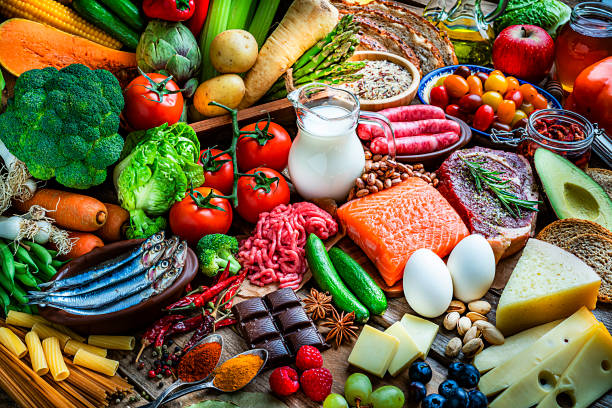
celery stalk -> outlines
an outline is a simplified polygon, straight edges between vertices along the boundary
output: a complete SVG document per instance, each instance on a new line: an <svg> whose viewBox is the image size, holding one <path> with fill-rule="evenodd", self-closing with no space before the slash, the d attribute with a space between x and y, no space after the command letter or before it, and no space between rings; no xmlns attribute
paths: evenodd
<svg viewBox="0 0 612 408"><path fill-rule="evenodd" d="M229 20L227 25L227 29L239 29L243 30L247 28L249 22L248 18L251 13L250 10L255 8L257 1L255 0L232 0L232 6L233 14Z"/></svg>
<svg viewBox="0 0 612 408"><path fill-rule="evenodd" d="M280 3L280 0L263 0L265 1L260 1L248 31L251 32L257 41L259 47L261 48L266 38L276 12Z"/></svg>
<svg viewBox="0 0 612 408"><path fill-rule="evenodd" d="M202 57L202 67L200 77L201 83L214 77L217 73L211 63L210 56L210 46L215 36L226 30L231 12L232 8L232 0L212 0L210 4L205 26L200 37L200 45Z"/></svg>

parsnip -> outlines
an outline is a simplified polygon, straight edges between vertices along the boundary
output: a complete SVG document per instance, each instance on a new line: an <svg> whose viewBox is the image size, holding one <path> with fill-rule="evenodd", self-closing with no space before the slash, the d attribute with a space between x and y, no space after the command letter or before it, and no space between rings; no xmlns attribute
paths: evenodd
<svg viewBox="0 0 612 408"><path fill-rule="evenodd" d="M238 108L249 107L259 100L271 87L295 62L305 52L334 28L338 21L338 10L327 0L295 0L290 7L281 22L262 46L255 64L247 74L245 81L246 93Z"/></svg>

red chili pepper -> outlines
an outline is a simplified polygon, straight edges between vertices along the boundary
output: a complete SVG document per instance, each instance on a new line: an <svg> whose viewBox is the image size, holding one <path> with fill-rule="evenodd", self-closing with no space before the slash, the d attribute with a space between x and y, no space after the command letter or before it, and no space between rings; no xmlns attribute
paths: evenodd
<svg viewBox="0 0 612 408"><path fill-rule="evenodd" d="M144 333L141 338L141 342L142 346L135 360L137 363L144 349L150 345L155 341L157 337L159 332L168 324L172 325L175 322L183 319L186 317L183 315L168 315L163 317L158 320L147 329Z"/></svg>
<svg viewBox="0 0 612 408"><path fill-rule="evenodd" d="M143 10L146 16L150 18L154 18L169 21L175 21L175 22L188 20L192 17L196 9L194 2L194 0L144 0L143 5Z"/></svg>
<svg viewBox="0 0 612 408"><path fill-rule="evenodd" d="M238 280L242 275L237 275L229 278L212 286L209 290L201 294L198 298L194 300L194 305L197 307L204 305L207 302L211 300L215 297L221 292L228 287ZM230 267L228 262L228 266L226 269Z"/></svg>
<svg viewBox="0 0 612 408"><path fill-rule="evenodd" d="M222 273L218 275L217 280L216 278L215 284L225 281L229 276L229 263L228 263Z"/></svg>
<svg viewBox="0 0 612 408"><path fill-rule="evenodd" d="M209 315L204 315L201 323L196 330L188 342L183 349L186 350L190 348L213 331L215 327L214 318Z"/></svg>
<svg viewBox="0 0 612 408"><path fill-rule="evenodd" d="M206 18L209 6L209 0L195 0L195 9L194 13L190 19L185 22L185 24L192 32L196 39L199 39L199 35L203 28Z"/></svg>
<svg viewBox="0 0 612 408"><path fill-rule="evenodd" d="M161 349L163 345L166 335L166 334L172 326L172 323L168 323L168 324L162 327L159 331L156 337L154 345L155 349L159 355L161 353Z"/></svg>
<svg viewBox="0 0 612 408"><path fill-rule="evenodd" d="M188 283L185 287L185 293L189 293L193 291L191 283Z"/></svg>
<svg viewBox="0 0 612 408"><path fill-rule="evenodd" d="M215 323L215 330L216 330L223 327L232 325L236 323L238 321L235 319L229 318L225 318L227 319L224 319Z"/></svg>
<svg viewBox="0 0 612 408"><path fill-rule="evenodd" d="M239 276L238 274L239 278L236 281L236 282L226 293L223 298L222 303L225 303L225 309L230 309L232 306L233 302L232 298L237 292L241 286L244 281L245 280L247 271L245 269Z"/></svg>
<svg viewBox="0 0 612 408"><path fill-rule="evenodd" d="M187 332L192 330L198 327L201 323L203 319L204 315L201 313L186 319L178 322L173 325L170 330L174 334L179 334Z"/></svg>
<svg viewBox="0 0 612 408"><path fill-rule="evenodd" d="M176 302L166 307L165 310L168 311L179 308L189 307L189 306L193 305L195 299L202 295L200 293L197 293L193 294L187 295L180 299Z"/></svg>

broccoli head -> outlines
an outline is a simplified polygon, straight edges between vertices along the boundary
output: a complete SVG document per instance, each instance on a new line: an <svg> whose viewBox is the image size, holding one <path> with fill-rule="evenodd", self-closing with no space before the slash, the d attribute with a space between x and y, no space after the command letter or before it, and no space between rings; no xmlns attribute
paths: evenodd
<svg viewBox="0 0 612 408"><path fill-rule="evenodd" d="M211 277L216 276L219 272L224 270L229 264L229 272L233 275L237 273L241 268L241 266L234 256L238 251L238 240L234 237L222 234L211 234L205 236L200 239L195 250L198 256L201 271L207 276Z"/></svg>
<svg viewBox="0 0 612 408"><path fill-rule="evenodd" d="M130 224L126 231L126 237L129 239L135 239L146 238L165 229L167 225L166 219L162 217L149 218L143 210L138 209L130 212Z"/></svg>
<svg viewBox="0 0 612 408"><path fill-rule="evenodd" d="M118 160L124 144L123 138L118 134L119 116L124 105L122 91L118 81L111 73L105 70L91 70L82 64L72 64L60 70L51 67L26 71L16 81L13 98L8 105L5 113L0 116L0 138L11 153L26 164L32 176L45 180L55 177L59 183L71 188L86 189L102 183L106 178L106 168Z"/></svg>

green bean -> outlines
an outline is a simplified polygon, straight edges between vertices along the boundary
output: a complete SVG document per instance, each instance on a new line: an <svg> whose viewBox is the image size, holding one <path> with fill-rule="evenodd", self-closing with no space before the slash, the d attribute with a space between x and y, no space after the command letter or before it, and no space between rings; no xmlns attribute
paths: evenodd
<svg viewBox="0 0 612 408"><path fill-rule="evenodd" d="M29 266L33 269L33 273L38 273L39 269L27 250L21 246L17 246L16 251L16 255L17 259L23 263L27 264Z"/></svg>
<svg viewBox="0 0 612 408"><path fill-rule="evenodd" d="M1 287L0 289L0 301L2 304L3 310L4 308L5 316L7 313L7 309L10 305L11 301L9 296Z"/></svg>
<svg viewBox="0 0 612 408"><path fill-rule="evenodd" d="M17 272L15 276L17 279L19 281L26 286L35 288L39 289L38 285L35 278L32 274L27 271L24 273Z"/></svg>
<svg viewBox="0 0 612 408"><path fill-rule="evenodd" d="M25 244L30 247L29 253L30 252L37 257L47 265L51 265L52 257L46 248L39 244L33 242L27 241L21 241Z"/></svg>
<svg viewBox="0 0 612 408"><path fill-rule="evenodd" d="M57 272L57 271L52 265L43 263L38 257L33 257L33 259L36 264L41 275L41 278L47 280L47 281L54 277Z"/></svg>
<svg viewBox="0 0 612 408"><path fill-rule="evenodd" d="M0 242L0 257L1 267L4 273L5 277L8 277L14 283L15 271L14 258L8 247L4 242Z"/></svg>
<svg viewBox="0 0 612 408"><path fill-rule="evenodd" d="M13 298L19 303L23 305L27 304L28 300L27 293L16 283L15 283L12 294Z"/></svg>

